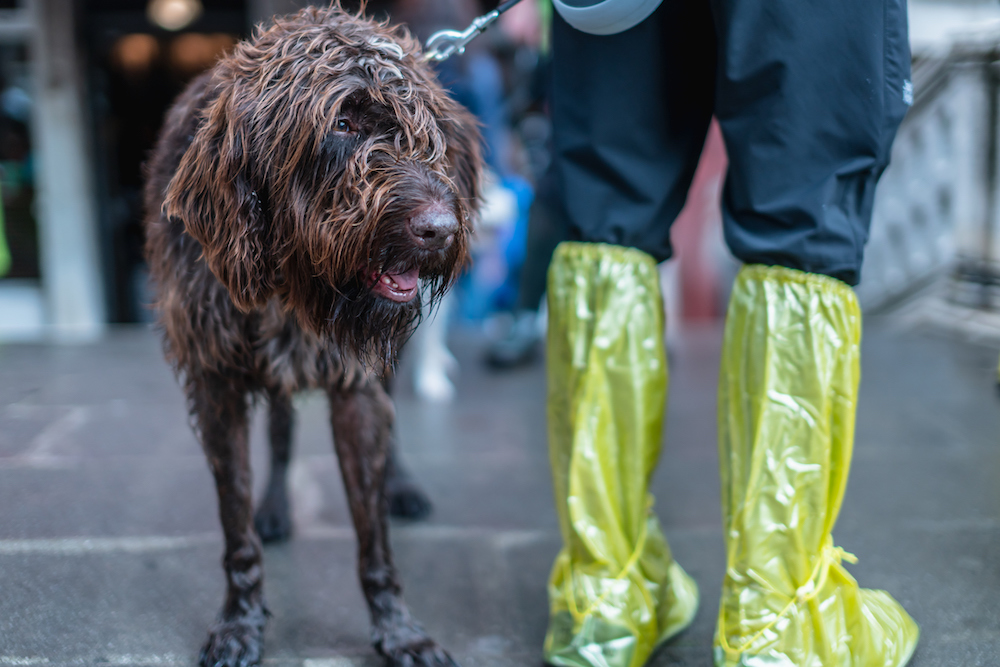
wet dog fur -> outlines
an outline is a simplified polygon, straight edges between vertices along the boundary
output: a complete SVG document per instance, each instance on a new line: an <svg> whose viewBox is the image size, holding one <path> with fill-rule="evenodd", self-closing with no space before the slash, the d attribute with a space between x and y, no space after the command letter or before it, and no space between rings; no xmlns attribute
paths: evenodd
<svg viewBox="0 0 1000 667"><path fill-rule="evenodd" d="M239 667L260 663L267 610L263 596L262 539L286 537L289 531L286 480L293 424L292 394L316 387L327 392L334 442L358 542L358 573L372 619L374 647L393 665L450 666L455 663L412 619L403 599L387 536L385 484L394 410L381 379L419 315L421 292L437 297L453 283L465 261L481 166L478 133L473 119L444 93L408 32L333 8L309 8L260 30L187 88L171 110L147 168L147 255L157 292L156 304L166 353L184 387L193 424L215 479L225 546L226 597L200 657L201 665ZM247 412L257 396L268 400L272 465L267 492L255 518L252 507Z"/></svg>

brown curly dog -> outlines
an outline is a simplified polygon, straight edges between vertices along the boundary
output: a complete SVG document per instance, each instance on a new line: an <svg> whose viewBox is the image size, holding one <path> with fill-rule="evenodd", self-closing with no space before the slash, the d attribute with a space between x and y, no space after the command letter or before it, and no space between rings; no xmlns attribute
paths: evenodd
<svg viewBox="0 0 1000 667"><path fill-rule="evenodd" d="M374 646L392 665L451 666L454 662L412 619L403 600L387 537L385 481L394 409L379 380L419 315L421 293L437 297L452 284L465 261L481 166L476 122L445 94L408 32L333 8L308 8L258 32L189 86L169 113L146 175L147 254L155 284L165 350L184 386L193 422L215 479L225 543L226 598L201 654L201 665L246 666L260 663L267 611L262 590L261 535L271 539L287 536L289 523L285 479L291 439L293 391L320 387L328 393L334 441L358 541L360 582L371 612ZM254 521L248 443L248 408L256 395L269 399L272 467L268 491Z"/></svg>

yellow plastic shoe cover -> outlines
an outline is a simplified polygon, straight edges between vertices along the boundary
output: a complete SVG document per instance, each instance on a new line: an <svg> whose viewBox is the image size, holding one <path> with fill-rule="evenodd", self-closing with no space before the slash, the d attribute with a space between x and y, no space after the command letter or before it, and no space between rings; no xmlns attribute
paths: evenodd
<svg viewBox="0 0 1000 667"><path fill-rule="evenodd" d="M852 454L859 367L861 316L854 293L846 284L831 278L778 267L744 266L734 285L726 322L719 390L719 449L727 565L715 641L716 667L902 667L911 657L919 635L917 624L887 592L862 589L840 562L857 560L833 544L831 535L845 491Z"/></svg>
<svg viewBox="0 0 1000 667"><path fill-rule="evenodd" d="M11 256L6 242L6 238L4 226L4 216L2 190L0 193L0 277L6 275L10 268L11 264Z"/></svg>
<svg viewBox="0 0 1000 667"><path fill-rule="evenodd" d="M660 452L667 383L663 313L655 261L643 252L619 246L568 242L557 247L548 277L548 407L550 456L564 548L556 559L549 583L550 621L544 647L544 659L551 665L578 667L640 667L656 646L689 625L697 609L698 593L694 581L675 563L653 511L647 484Z"/></svg>

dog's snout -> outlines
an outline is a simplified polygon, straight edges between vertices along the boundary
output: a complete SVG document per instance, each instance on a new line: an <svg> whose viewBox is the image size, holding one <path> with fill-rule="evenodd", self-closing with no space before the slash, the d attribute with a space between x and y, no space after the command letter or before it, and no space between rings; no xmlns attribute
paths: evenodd
<svg viewBox="0 0 1000 667"><path fill-rule="evenodd" d="M448 248L453 242L459 227L456 217L449 211L441 207L434 206L418 211L408 220L408 229L416 245L425 250L442 250Z"/></svg>

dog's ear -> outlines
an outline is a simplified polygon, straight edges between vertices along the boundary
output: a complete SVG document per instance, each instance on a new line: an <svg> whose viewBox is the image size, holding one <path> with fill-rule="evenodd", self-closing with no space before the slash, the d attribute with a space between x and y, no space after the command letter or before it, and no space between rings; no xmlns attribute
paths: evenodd
<svg viewBox="0 0 1000 667"><path fill-rule="evenodd" d="M232 98L234 93L231 87L221 87L221 93L205 108L204 117L167 188L163 210L168 217L182 220L186 231L202 245L205 259L212 272L228 290L235 305L245 311L264 305L275 289L274 230L263 209L261 194L252 182L253 172L246 118L240 117Z"/></svg>
<svg viewBox="0 0 1000 667"><path fill-rule="evenodd" d="M460 105L452 102L449 110L441 124L447 144L446 155L451 166L449 175L457 186L459 194L470 211L478 209L482 163L481 149L482 139L479 129L479 124L475 117Z"/></svg>

